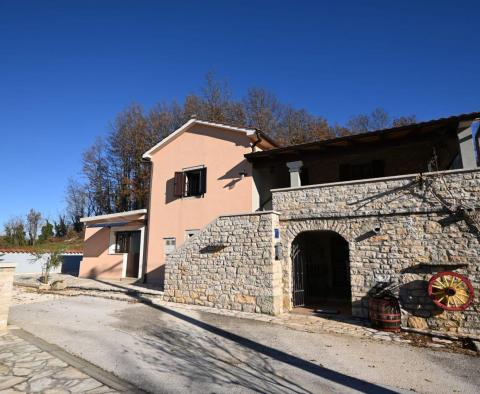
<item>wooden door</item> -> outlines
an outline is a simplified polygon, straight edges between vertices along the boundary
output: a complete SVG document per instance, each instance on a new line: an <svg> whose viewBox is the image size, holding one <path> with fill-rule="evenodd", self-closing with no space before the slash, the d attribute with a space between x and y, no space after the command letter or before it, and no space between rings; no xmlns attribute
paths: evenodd
<svg viewBox="0 0 480 394"><path fill-rule="evenodd" d="M126 276L130 278L137 278L139 273L139 267L140 245L140 231L131 231L129 239L129 250L127 258L127 263Z"/></svg>

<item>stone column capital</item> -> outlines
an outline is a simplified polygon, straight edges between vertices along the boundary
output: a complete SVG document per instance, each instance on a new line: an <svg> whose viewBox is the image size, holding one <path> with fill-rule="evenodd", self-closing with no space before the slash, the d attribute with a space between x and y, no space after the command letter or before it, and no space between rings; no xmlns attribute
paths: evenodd
<svg viewBox="0 0 480 394"><path fill-rule="evenodd" d="M292 162L287 162L286 164L289 169L290 172L299 172L301 169L303 165L303 161L294 161Z"/></svg>

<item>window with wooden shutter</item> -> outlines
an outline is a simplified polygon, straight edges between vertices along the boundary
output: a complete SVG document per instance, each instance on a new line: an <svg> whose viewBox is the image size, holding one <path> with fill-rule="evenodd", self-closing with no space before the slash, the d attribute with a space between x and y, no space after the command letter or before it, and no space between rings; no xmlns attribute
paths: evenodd
<svg viewBox="0 0 480 394"><path fill-rule="evenodd" d="M207 173L205 167L188 170L181 172L175 172L174 181L174 197L180 197L201 196L206 193L206 179Z"/></svg>
<svg viewBox="0 0 480 394"><path fill-rule="evenodd" d="M182 172L175 172L174 177L174 196L177 197L182 197L184 194L184 185L185 187L184 173Z"/></svg>

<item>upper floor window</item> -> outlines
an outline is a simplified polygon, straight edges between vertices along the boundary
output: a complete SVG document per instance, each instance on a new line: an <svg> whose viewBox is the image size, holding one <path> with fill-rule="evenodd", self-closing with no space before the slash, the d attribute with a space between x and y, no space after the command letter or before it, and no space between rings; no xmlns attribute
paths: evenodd
<svg viewBox="0 0 480 394"><path fill-rule="evenodd" d="M203 167L190 170L186 170L181 172L175 172L174 181L174 197L180 197L201 196L206 193L206 169L207 168Z"/></svg>

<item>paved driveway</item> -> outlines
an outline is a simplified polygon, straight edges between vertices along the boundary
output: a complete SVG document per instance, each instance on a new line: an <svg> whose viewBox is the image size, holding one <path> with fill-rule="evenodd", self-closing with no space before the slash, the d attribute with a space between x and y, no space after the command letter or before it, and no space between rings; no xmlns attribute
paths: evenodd
<svg viewBox="0 0 480 394"><path fill-rule="evenodd" d="M73 297L13 307L11 311L11 322L49 342L54 343L148 391L162 393L223 393L258 392L266 393L377 392L410 391L440 393L476 393L480 384L480 358L391 343L386 343L340 335L308 333L260 322L189 310L178 307L149 306L89 297Z"/></svg>

